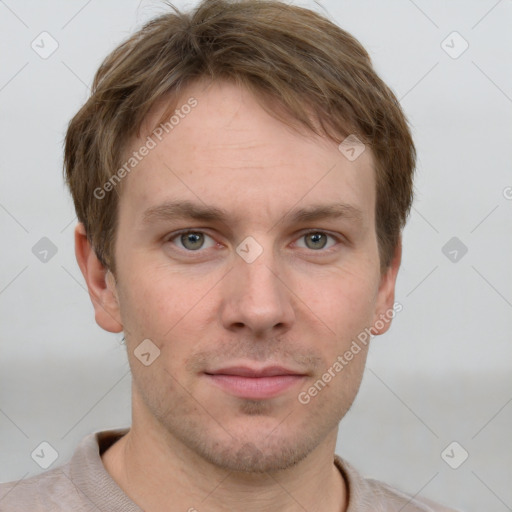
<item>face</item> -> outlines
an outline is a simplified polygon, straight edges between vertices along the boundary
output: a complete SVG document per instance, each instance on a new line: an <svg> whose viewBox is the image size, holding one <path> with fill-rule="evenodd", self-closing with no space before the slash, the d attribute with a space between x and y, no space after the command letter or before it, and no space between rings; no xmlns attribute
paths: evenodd
<svg viewBox="0 0 512 512"><path fill-rule="evenodd" d="M368 148L355 160L350 162L333 141L294 131L268 114L248 91L228 83L196 84L188 88L177 108L192 97L197 101L193 108L182 109L179 122L149 152L123 181L116 244L116 303L96 313L98 322L108 329L105 309L123 325L133 378L134 427L140 423L162 432L167 440L222 468L246 471L270 471L290 467L326 443L334 446L338 423L349 408L359 388L367 352L366 344L348 360L344 356L360 333L369 328L392 306L397 264L381 275L375 227L375 182L371 152ZM133 143L133 151L145 144L147 133ZM163 110L153 113L150 122L158 121Z"/></svg>

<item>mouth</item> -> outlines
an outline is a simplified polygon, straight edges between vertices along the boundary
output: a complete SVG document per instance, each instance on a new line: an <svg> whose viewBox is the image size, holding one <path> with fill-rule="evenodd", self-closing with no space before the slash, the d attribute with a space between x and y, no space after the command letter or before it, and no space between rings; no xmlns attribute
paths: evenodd
<svg viewBox="0 0 512 512"><path fill-rule="evenodd" d="M214 385L226 392L237 397L246 399L261 400L275 397L287 391L291 388L303 382L307 375L301 372L283 367L277 366L271 366L258 369L239 366L241 367L230 367L204 372L204 376Z"/></svg>

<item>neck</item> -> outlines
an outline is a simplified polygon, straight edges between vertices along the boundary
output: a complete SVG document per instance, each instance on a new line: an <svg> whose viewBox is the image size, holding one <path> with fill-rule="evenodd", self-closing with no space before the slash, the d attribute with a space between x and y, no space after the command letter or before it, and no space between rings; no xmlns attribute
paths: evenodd
<svg viewBox="0 0 512 512"><path fill-rule="evenodd" d="M134 419L132 427L128 433L103 454L102 459L106 469L121 488L140 508L148 512L168 511L171 503L174 509L191 512L237 510L252 511L285 512L323 511L342 512L346 510L346 487L342 476L333 461L337 431L333 431L330 436L303 460L290 469L268 473L253 473L229 471L211 464L154 424L149 425Z"/></svg>

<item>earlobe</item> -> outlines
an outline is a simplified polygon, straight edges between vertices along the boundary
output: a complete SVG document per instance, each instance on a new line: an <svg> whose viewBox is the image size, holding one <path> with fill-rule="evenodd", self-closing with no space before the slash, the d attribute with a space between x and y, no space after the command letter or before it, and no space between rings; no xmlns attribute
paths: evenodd
<svg viewBox="0 0 512 512"><path fill-rule="evenodd" d="M121 332L123 328L120 317L120 310L114 275L100 262L87 237L83 224L79 223L75 229L75 253L77 261L86 282L91 300L95 311L95 319L98 325L107 331L116 333Z"/></svg>
<svg viewBox="0 0 512 512"><path fill-rule="evenodd" d="M392 260L386 271L382 274L379 287L373 325L371 330L374 335L384 334L390 327L392 319L396 313L395 306L395 289L397 276L401 261L402 251L402 242L400 236L396 246Z"/></svg>

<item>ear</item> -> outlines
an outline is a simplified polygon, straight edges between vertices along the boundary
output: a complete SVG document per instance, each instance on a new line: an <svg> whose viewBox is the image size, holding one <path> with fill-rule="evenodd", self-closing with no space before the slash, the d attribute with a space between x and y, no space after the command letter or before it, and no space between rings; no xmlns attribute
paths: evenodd
<svg viewBox="0 0 512 512"><path fill-rule="evenodd" d="M376 308L371 331L374 335L379 335L385 333L389 328L397 310L394 306L395 296L395 288L397 276L401 261L402 251L402 241L400 236L396 245L393 257L390 264L381 276L377 297Z"/></svg>
<svg viewBox="0 0 512 512"><path fill-rule="evenodd" d="M75 253L77 261L86 282L91 300L93 304L95 312L95 319L98 325L107 331L115 333L121 332L123 328L120 318L120 312L118 298L114 276L99 260L87 237L83 224L79 223L75 229Z"/></svg>

